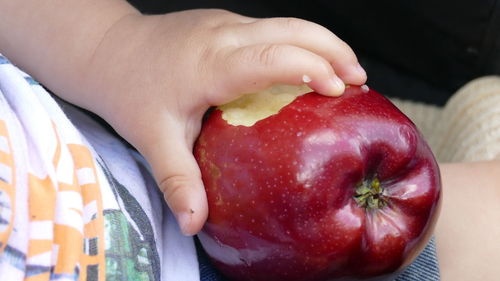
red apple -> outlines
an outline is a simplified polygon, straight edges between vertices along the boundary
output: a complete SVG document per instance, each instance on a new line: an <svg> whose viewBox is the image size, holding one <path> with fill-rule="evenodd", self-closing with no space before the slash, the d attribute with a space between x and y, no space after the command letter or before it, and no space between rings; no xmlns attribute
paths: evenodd
<svg viewBox="0 0 500 281"><path fill-rule="evenodd" d="M244 100L214 110L205 121L195 148L195 155L201 169L209 204L209 218L199 238L204 248L217 268L231 279L260 281L351 280L386 277L402 269L412 261L428 242L438 214L441 186L439 170L433 154L414 124L385 97L365 87L350 86L339 98L323 96L313 92L295 97L275 93L254 105L260 95L246 96ZM256 112L258 108L265 108L266 113ZM248 114L253 114L253 120L248 120Z"/></svg>

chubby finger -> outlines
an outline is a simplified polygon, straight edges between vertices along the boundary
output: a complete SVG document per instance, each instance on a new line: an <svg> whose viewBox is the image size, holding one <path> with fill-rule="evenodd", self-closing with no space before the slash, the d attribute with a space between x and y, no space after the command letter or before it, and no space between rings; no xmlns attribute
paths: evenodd
<svg viewBox="0 0 500 281"><path fill-rule="evenodd" d="M175 216L179 224L181 231L186 235L193 235L200 231L208 216L208 205L200 171L192 154L192 150L181 130L175 127L169 127L158 133L155 142L150 144L154 149L148 149L144 154L152 168L160 188L169 207Z"/></svg>
<svg viewBox="0 0 500 281"><path fill-rule="evenodd" d="M238 26L237 32L244 35L240 41L242 45L257 44L285 44L292 45L306 49L323 57L331 63L337 74L345 83L359 85L366 83L366 73L363 68L359 65L357 58L350 46L325 27L312 22L296 18L270 18L259 20Z"/></svg>
<svg viewBox="0 0 500 281"><path fill-rule="evenodd" d="M337 76L328 61L316 54L307 50L292 45L261 44L236 49L231 51L218 60L216 69L218 77L224 77L219 83L219 85L227 95L223 96L219 96L219 100L212 101L212 104L222 104L234 99L236 94L242 94L262 90L274 84L283 84L298 85L306 83L314 90L322 94L333 96L338 96L344 91L345 86L341 79Z"/></svg>

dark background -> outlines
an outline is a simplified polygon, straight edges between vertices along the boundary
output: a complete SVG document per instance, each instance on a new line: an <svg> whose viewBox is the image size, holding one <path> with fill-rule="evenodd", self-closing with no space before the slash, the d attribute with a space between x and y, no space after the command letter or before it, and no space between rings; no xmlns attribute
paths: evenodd
<svg viewBox="0 0 500 281"><path fill-rule="evenodd" d="M222 8L248 16L258 17L291 16L310 20L324 25L349 44L356 52L369 77L368 85L387 95L407 98L440 105L444 104L451 94L468 81L474 78L490 74L500 74L500 0L435 0L408 1L370 0L352 1L346 0L278 1L267 1L257 0L249 2L243 2L224 0L203 0L191 1L169 0L128 0L145 14L156 14L198 8Z"/></svg>

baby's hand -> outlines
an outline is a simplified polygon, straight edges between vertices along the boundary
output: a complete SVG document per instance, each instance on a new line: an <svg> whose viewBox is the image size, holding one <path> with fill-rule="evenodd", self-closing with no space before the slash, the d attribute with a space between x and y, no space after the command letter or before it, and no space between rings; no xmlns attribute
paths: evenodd
<svg viewBox="0 0 500 281"><path fill-rule="evenodd" d="M210 106L224 104L245 93L261 90L275 83L297 85L306 82L313 89L324 95L340 95L344 89L344 84L364 84L366 75L349 46L326 29L316 24L302 20L290 18L255 19L220 10L194 10L158 16L131 15L122 19L110 29L96 51L88 68L88 89L102 94L97 102L88 101L86 107L99 114L144 155L151 165L155 176L169 206L178 219L182 231L186 234L195 234L201 229L207 217L208 211L207 202L198 166L192 154L193 144L200 130L202 116Z"/></svg>

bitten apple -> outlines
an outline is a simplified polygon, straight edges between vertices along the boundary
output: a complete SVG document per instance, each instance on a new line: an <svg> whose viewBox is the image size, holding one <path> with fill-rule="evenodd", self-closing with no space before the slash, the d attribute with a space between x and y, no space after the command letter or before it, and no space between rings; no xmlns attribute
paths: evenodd
<svg viewBox="0 0 500 281"><path fill-rule="evenodd" d="M438 167L431 151L414 124L385 97L366 87L350 86L341 97L326 97L310 91L305 87L273 87L265 93L248 95L237 101L215 109L205 121L194 152L201 169L209 204L209 218L199 237L204 248L218 269L233 280L275 281L350 280L387 277L408 265L424 247L428 241L437 217L440 199L441 185Z"/></svg>

